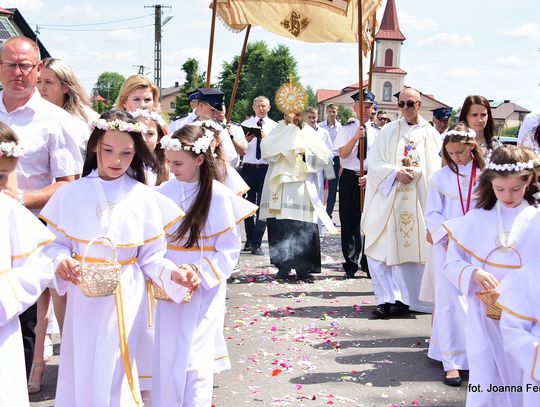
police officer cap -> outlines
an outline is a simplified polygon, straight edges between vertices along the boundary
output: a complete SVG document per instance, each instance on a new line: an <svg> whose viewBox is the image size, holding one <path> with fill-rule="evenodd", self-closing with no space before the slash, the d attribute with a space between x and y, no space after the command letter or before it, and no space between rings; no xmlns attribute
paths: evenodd
<svg viewBox="0 0 540 407"><path fill-rule="evenodd" d="M433 114L434 117L440 120L449 119L451 116L452 112L452 108L450 107L446 108L440 108L432 110Z"/></svg>
<svg viewBox="0 0 540 407"><path fill-rule="evenodd" d="M218 88L199 88L198 91L200 93L199 100L206 102L213 108L220 111L223 111L224 103L224 95L222 91Z"/></svg>
<svg viewBox="0 0 540 407"><path fill-rule="evenodd" d="M375 101L375 95L371 92L365 89L363 91L363 99L364 103L374 103ZM359 99L359 92L354 93L356 94L351 95L351 97L356 103Z"/></svg>
<svg viewBox="0 0 540 407"><path fill-rule="evenodd" d="M194 100L199 100L200 96L200 92L198 90L191 92L188 96L188 101L190 102Z"/></svg>

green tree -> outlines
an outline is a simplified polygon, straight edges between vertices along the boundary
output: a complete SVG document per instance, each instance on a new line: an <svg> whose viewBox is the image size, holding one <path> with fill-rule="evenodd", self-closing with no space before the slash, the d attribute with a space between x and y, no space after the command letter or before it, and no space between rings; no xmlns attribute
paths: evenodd
<svg viewBox="0 0 540 407"><path fill-rule="evenodd" d="M182 64L181 69L185 72L186 79L180 89L180 95L175 98L175 107L174 116L190 113L191 109L187 96L192 92L201 87L205 87L205 73L199 73L199 62L193 58L189 58Z"/></svg>
<svg viewBox="0 0 540 407"><path fill-rule="evenodd" d="M315 92L312 87L308 85L306 88L306 89L308 96L308 106L311 106L316 107L317 105L316 95Z"/></svg>
<svg viewBox="0 0 540 407"><path fill-rule="evenodd" d="M118 96L120 89L126 78L120 74L115 72L104 72L100 74L94 86L92 93L93 97L99 95L107 100L109 104L102 104L105 105L105 110L111 109L113 106ZM93 106L97 109L102 108L102 106Z"/></svg>
<svg viewBox="0 0 540 407"><path fill-rule="evenodd" d="M273 106L275 93L280 85L284 83L290 74L294 79L298 79L297 68L297 62L290 52L289 48L284 45L279 45L270 51L265 41L259 41L248 44L242 69L232 116L235 121L242 120L246 114L253 113L251 108L253 99L260 95L267 96ZM230 62L225 61L219 74L219 86L225 94L226 102L230 101L240 57L236 55ZM273 108L268 115L274 119L281 119L282 115L277 109Z"/></svg>
<svg viewBox="0 0 540 407"><path fill-rule="evenodd" d="M353 117L353 112L351 109L341 105L339 105L338 109L338 113L339 119L342 124L346 124L349 119L349 118Z"/></svg>
<svg viewBox="0 0 540 407"><path fill-rule="evenodd" d="M515 137L517 137L519 130L519 126L515 127L503 128L500 133L501 133L500 136Z"/></svg>

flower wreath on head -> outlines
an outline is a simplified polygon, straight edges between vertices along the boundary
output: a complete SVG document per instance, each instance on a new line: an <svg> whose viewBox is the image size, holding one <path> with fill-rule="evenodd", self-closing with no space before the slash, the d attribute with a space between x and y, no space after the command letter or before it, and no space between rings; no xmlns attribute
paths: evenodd
<svg viewBox="0 0 540 407"><path fill-rule="evenodd" d="M205 136L200 137L191 145L182 145L179 139L173 138L169 135L164 136L160 141L161 148L167 150L172 151L191 150L197 154L206 153L210 146L213 139L213 134L209 136L205 132Z"/></svg>
<svg viewBox="0 0 540 407"><path fill-rule="evenodd" d="M3 157L11 157L18 158L24 155L25 151L23 147L18 144L14 142L0 142L0 158Z"/></svg>
<svg viewBox="0 0 540 407"><path fill-rule="evenodd" d="M150 111L146 109L139 108L134 111L129 112L135 119L139 117L140 117L151 120L155 122L160 126L163 128L165 126L165 122L162 116L162 115L155 111Z"/></svg>
<svg viewBox="0 0 540 407"><path fill-rule="evenodd" d="M472 129L471 128L468 132L464 131L454 130L450 130L443 133L442 136L444 138L447 136L458 136L463 137L467 139L467 141L472 140L474 140L476 136L476 132Z"/></svg>
<svg viewBox="0 0 540 407"><path fill-rule="evenodd" d="M189 124L194 126L206 128L204 132L207 137L214 137L215 135L216 134L221 132L224 128L220 125L214 121L210 120L198 120L191 123Z"/></svg>
<svg viewBox="0 0 540 407"><path fill-rule="evenodd" d="M534 161L530 160L526 162L520 162L509 164L510 163L502 164L496 164L491 162L487 165L487 169L498 171L520 172L526 169L534 169Z"/></svg>
<svg viewBox="0 0 540 407"><path fill-rule="evenodd" d="M109 121L100 118L92 122L92 130L97 129L108 131L109 130L113 130L129 132L145 133L147 130L146 126L142 123L138 122L134 123L131 123L116 119Z"/></svg>

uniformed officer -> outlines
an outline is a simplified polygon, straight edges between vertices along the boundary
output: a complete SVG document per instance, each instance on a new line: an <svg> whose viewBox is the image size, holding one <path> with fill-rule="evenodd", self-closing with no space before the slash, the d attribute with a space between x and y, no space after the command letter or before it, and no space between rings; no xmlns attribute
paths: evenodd
<svg viewBox="0 0 540 407"><path fill-rule="evenodd" d="M366 124L362 127L357 119L341 126L334 144L334 148L339 154L342 171L339 181L339 215L341 226L341 243L344 260L342 264L347 278L353 278L358 269L362 246L362 240L360 230L361 211L360 202L360 186L365 187L365 177L360 178L359 139L365 137L364 164L364 172L368 170L366 157L377 136L370 120L375 98L374 94L364 89L363 95L364 110L360 113L359 92L350 96L355 102L353 106L357 117L363 117Z"/></svg>
<svg viewBox="0 0 540 407"><path fill-rule="evenodd" d="M445 132L448 128L449 117L450 118L452 114L452 107L445 107L432 110L433 114L433 123L436 130L441 134Z"/></svg>

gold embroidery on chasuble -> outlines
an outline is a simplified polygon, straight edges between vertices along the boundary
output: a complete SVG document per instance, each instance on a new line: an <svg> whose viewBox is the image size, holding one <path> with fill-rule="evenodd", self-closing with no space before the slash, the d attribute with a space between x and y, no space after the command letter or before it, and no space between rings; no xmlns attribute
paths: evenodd
<svg viewBox="0 0 540 407"><path fill-rule="evenodd" d="M410 242L411 236L412 231L413 233L414 223L415 223L414 216L411 212L403 211L399 216L400 229L401 237L401 243L403 247L407 248L412 246L412 243Z"/></svg>
<svg viewBox="0 0 540 407"><path fill-rule="evenodd" d="M293 36L298 37L302 31L306 29L310 23L310 20L306 17L302 18L301 14L295 11L292 11L290 17L283 20L280 24L292 34Z"/></svg>

